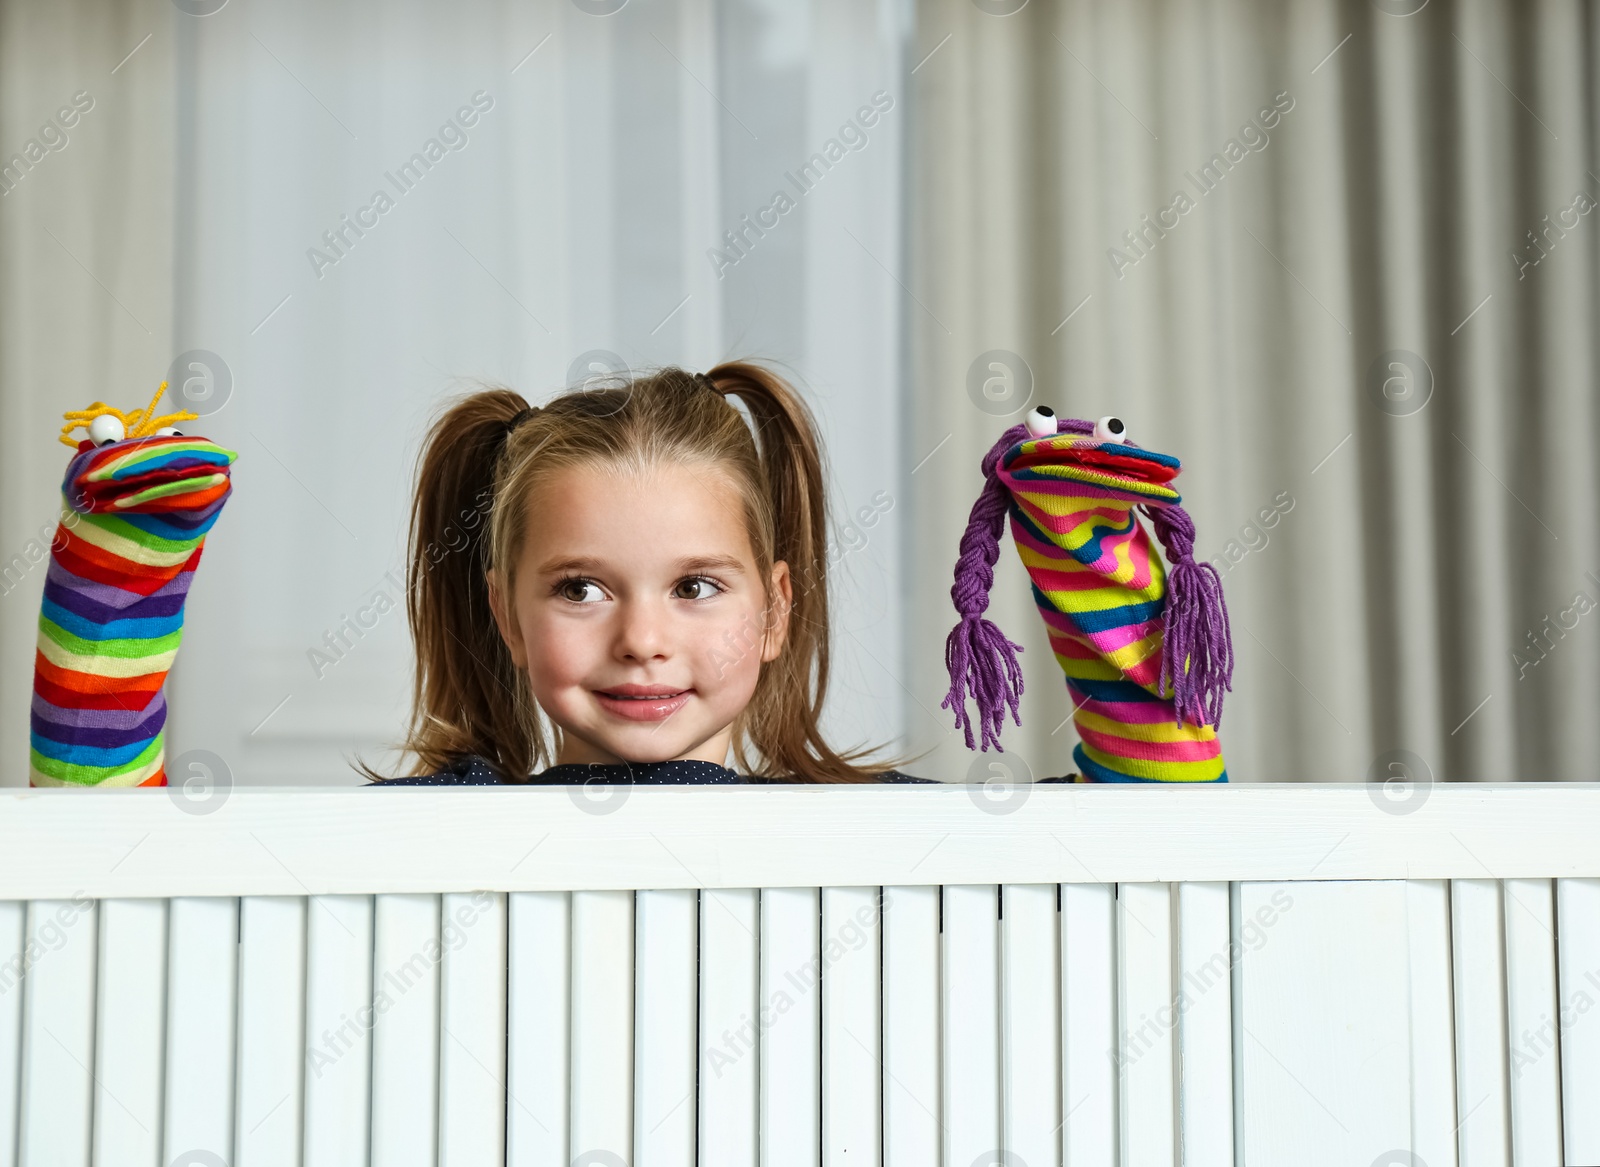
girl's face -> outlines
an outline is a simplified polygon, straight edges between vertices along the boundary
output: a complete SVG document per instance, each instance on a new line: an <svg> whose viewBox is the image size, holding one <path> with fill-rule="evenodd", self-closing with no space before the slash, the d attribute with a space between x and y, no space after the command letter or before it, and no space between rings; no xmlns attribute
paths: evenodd
<svg viewBox="0 0 1600 1167"><path fill-rule="evenodd" d="M528 673L534 698L563 734L557 763L649 762L690 758L725 764L735 720L752 698L763 662L777 658L786 636L791 587L786 563L775 563L768 581L760 579L735 483L716 467L670 464L634 473L601 466L576 466L553 473L534 491L510 611L492 573L490 585L495 617L516 664Z"/></svg>

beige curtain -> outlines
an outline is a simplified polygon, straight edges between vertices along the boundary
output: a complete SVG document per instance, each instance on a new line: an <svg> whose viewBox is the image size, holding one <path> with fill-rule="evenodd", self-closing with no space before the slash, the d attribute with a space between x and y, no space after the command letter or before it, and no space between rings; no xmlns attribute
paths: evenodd
<svg viewBox="0 0 1600 1167"><path fill-rule="evenodd" d="M1021 418L969 393L969 372L979 355L1004 349L1031 369L1034 399L1070 416L1121 415L1138 442L1183 458L1182 490L1199 532L1197 555L1221 563L1239 664L1221 732L1232 780L1594 779L1600 734L1600 550L1597 545L1596 273L1600 188L1595 152L1597 22L1592 4L1491 1L1124 3L1015 3L931 0L921 5L910 79L914 116L909 302L913 399L906 434L915 527L907 681L916 699L909 740L932 750L921 771L957 778L972 762L941 708L951 564L979 483L978 460L1003 427ZM1072 770L1067 695L1008 538L990 612L1027 650L1023 729L1009 729L1007 755L1040 776Z"/></svg>
<svg viewBox="0 0 1600 1167"><path fill-rule="evenodd" d="M0 168L0 341L0 575L0 785L24 786L39 600L69 451L56 440L64 412L102 399L123 405L146 402L171 362L174 123L172 4L161 0L109 4L95 0L0 3Z"/></svg>

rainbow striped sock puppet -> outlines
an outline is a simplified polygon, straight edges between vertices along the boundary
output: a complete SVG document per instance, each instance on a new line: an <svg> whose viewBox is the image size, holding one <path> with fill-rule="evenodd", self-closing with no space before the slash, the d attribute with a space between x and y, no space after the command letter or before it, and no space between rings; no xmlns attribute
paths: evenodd
<svg viewBox="0 0 1600 1167"><path fill-rule="evenodd" d="M126 414L98 401L87 410L66 413L60 441L76 450L64 476L62 516L52 543L40 617L31 723L30 786L165 786L163 683L181 642L184 603L206 536L231 492L230 467L236 455L202 438L183 435L171 423L197 418L186 410L156 417L155 408L166 386L164 381L147 408ZM67 435L82 426L89 439L76 442Z"/></svg>
<svg viewBox="0 0 1600 1167"><path fill-rule="evenodd" d="M1221 782L1227 779L1217 735L1225 690L1231 690L1232 650L1225 600L1215 568L1193 560L1194 527L1171 484L1181 468L1177 458L1133 446L1120 419L1060 420L1042 406L1005 432L982 461L985 484L962 539L952 594L960 619L945 647L952 688L942 705L952 710L970 749L997 748L1007 709L1018 726L1022 677L1015 645L984 617L1006 516L1066 682L1080 741L1073 754L1083 780L1093 782ZM1170 576L1135 510L1145 514L1173 564ZM976 743L965 703L969 688L977 707L981 741Z"/></svg>

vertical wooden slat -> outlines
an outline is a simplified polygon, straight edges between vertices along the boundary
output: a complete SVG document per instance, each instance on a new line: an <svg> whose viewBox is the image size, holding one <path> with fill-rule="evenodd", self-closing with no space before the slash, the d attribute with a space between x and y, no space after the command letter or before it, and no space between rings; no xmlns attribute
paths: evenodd
<svg viewBox="0 0 1600 1167"><path fill-rule="evenodd" d="M1176 884L1178 927L1178 1035L1181 1159L1185 1167L1234 1167L1233 1086L1232 964L1229 884L1207 882Z"/></svg>
<svg viewBox="0 0 1600 1167"><path fill-rule="evenodd" d="M299 1167L302 1152L306 1025L305 992L307 901L304 897L243 897L240 901L237 1128L234 1167Z"/></svg>
<svg viewBox="0 0 1600 1167"><path fill-rule="evenodd" d="M1563 1162L1561 1147L1561 1097L1554 896L1552 882L1547 879L1509 879L1504 881L1506 955L1507 1021L1511 1052L1511 1096L1512 1163L1519 1167Z"/></svg>
<svg viewBox="0 0 1600 1167"><path fill-rule="evenodd" d="M876 887L834 887L822 889L822 955L826 963L822 984L822 1146L824 1167L877 1167L881 1164L880 929L880 890Z"/></svg>
<svg viewBox="0 0 1600 1167"><path fill-rule="evenodd" d="M1600 879L1563 879L1557 881L1558 952L1562 1016L1561 1049L1563 1101L1564 1147L1568 1163L1600 1163L1600 1038Z"/></svg>
<svg viewBox="0 0 1600 1167"><path fill-rule="evenodd" d="M170 900L168 929L164 1163L201 1151L230 1161L234 1152L235 1034L239 923L236 897L183 898Z"/></svg>
<svg viewBox="0 0 1600 1167"><path fill-rule="evenodd" d="M749 1167L759 1161L759 1083L758 1002L760 987L759 952L760 907L756 889L704 889L700 895L699 1080L698 1116L700 1167Z"/></svg>
<svg viewBox="0 0 1600 1167"><path fill-rule="evenodd" d="M1080 1164L1116 1164L1119 1140L1118 1070L1107 1052L1117 1050L1117 1007L1116 886L1107 884L1065 884L1060 887L1061 902L1062 1034L1062 1101L1064 1162L1074 1167Z"/></svg>
<svg viewBox="0 0 1600 1167"><path fill-rule="evenodd" d="M27 970L24 977L18 1147L18 1167L88 1167L90 1159L96 984L97 902L85 899L34 901L28 903L24 947Z"/></svg>
<svg viewBox="0 0 1600 1167"><path fill-rule="evenodd" d="M1060 1012L1060 948L1056 884L1008 885L1002 887L1002 1085L1003 1149L1028 1164L1054 1164L1060 1160L1061 1135Z"/></svg>
<svg viewBox="0 0 1600 1167"><path fill-rule="evenodd" d="M1441 880L1418 880L1405 884L1409 977L1408 992L1411 1063L1410 1067L1412 1152L1429 1167L1457 1167L1453 1018L1451 1014L1451 967L1448 883Z"/></svg>
<svg viewBox="0 0 1600 1167"><path fill-rule="evenodd" d="M368 1162L370 1127L371 1031L375 1014L372 987L373 949L373 901L371 896L327 895L310 897L307 904L306 1029L307 1060L304 1081L304 1167L344 1167Z"/></svg>
<svg viewBox="0 0 1600 1167"><path fill-rule="evenodd" d="M1001 1107L998 886L992 885L950 885L943 888L942 992L945 1140L945 1162L964 1167L1002 1150Z"/></svg>
<svg viewBox="0 0 1600 1167"><path fill-rule="evenodd" d="M476 892L442 895L440 933L443 950L441 966L439 1056L439 1167L502 1167L505 1162L507 982L507 925L505 893Z"/></svg>
<svg viewBox="0 0 1600 1167"><path fill-rule="evenodd" d="M574 1161L589 1155L598 1167L610 1156L625 1162L632 1153L633 1041L634 891L573 891L572 894L571 1053L571 1150Z"/></svg>
<svg viewBox="0 0 1600 1167"><path fill-rule="evenodd" d="M1174 1035L1177 1021L1173 977L1174 941L1170 884L1123 884L1118 886L1119 1010L1119 1038L1118 1047L1122 1167L1175 1167L1177 1139L1175 1081L1176 1046Z"/></svg>
<svg viewBox="0 0 1600 1167"><path fill-rule="evenodd" d="M165 1044L167 937L167 901L157 899L102 900L99 907L93 1160L97 1167L155 1167L162 1163L163 1071Z"/></svg>
<svg viewBox="0 0 1600 1167"><path fill-rule="evenodd" d="M440 898L433 894L383 894L375 897L374 918L371 1153L373 1167L432 1167L436 1164L439 1036Z"/></svg>
<svg viewBox="0 0 1600 1167"><path fill-rule="evenodd" d="M1455 880L1451 882L1451 918L1458 1128L1457 1141L1460 1167L1510 1167L1509 1066L1506 1036L1506 996L1501 887L1496 880Z"/></svg>
<svg viewBox="0 0 1600 1167"><path fill-rule="evenodd" d="M761 891L760 982L757 1019L760 1033L761 1167L816 1167L820 1162L820 1036L822 957L819 952L820 908L817 888L768 888Z"/></svg>
<svg viewBox="0 0 1600 1167"><path fill-rule="evenodd" d="M1229 882L1230 915L1230 951L1233 961L1231 977L1232 1042L1234 1051L1232 1079L1233 1117L1236 1163L1243 1164L1246 1160L1245 1149L1249 1142L1245 1096L1245 1068L1247 1049L1245 1022L1247 1016L1243 994L1246 971L1242 964L1243 948L1237 946L1238 926L1244 915L1244 889L1247 885L1236 882Z"/></svg>
<svg viewBox="0 0 1600 1167"><path fill-rule="evenodd" d="M0 901L0 1167L16 1167L17 1138L19 1114L22 1035L22 1003L24 995L24 962L26 901Z"/></svg>
<svg viewBox="0 0 1600 1167"><path fill-rule="evenodd" d="M882 928L883 1134L885 1167L926 1167L940 1162L942 1136L939 888L935 886L885 886Z"/></svg>
<svg viewBox="0 0 1600 1167"><path fill-rule="evenodd" d="M570 895L565 892L527 892L510 894L508 910L507 1167L569 1167L570 1063Z"/></svg>
<svg viewBox="0 0 1600 1167"><path fill-rule="evenodd" d="M694 889L639 891L637 898L635 1145L632 1167L695 1167L695 1086L698 1026L696 973L697 969L698 894Z"/></svg>
<svg viewBox="0 0 1600 1167"><path fill-rule="evenodd" d="M1351 1163L1411 1162L1413 1132L1411 1014L1408 990L1410 957L1405 883L1395 880L1244 884L1232 923L1240 953L1233 975L1242 992L1243 1016L1236 1040L1242 1065L1241 1124L1235 1135L1244 1163L1292 1162L1298 1167L1349 1167Z"/></svg>

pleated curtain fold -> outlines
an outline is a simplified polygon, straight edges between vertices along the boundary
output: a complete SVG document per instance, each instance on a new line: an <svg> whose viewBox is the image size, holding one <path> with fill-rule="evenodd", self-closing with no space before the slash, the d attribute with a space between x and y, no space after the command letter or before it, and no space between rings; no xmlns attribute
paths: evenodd
<svg viewBox="0 0 1600 1167"><path fill-rule="evenodd" d="M1220 733L1233 780L1595 779L1600 727L1600 525L1597 521L1596 294L1596 20L1592 7L1573 2L1076 3L1011 4L926 0L911 57L910 345L913 586L907 674L925 717L913 713L912 740L934 748L925 769L966 773L972 761L943 711L943 636L953 622L948 566L980 484L979 457L1032 400L1072 417L1123 416L1134 440L1183 459L1178 486L1199 530L1196 555L1220 567L1239 663ZM991 614L1025 649L1024 726L978 764L978 775L1070 770L1070 704L1015 554L1002 555Z"/></svg>

